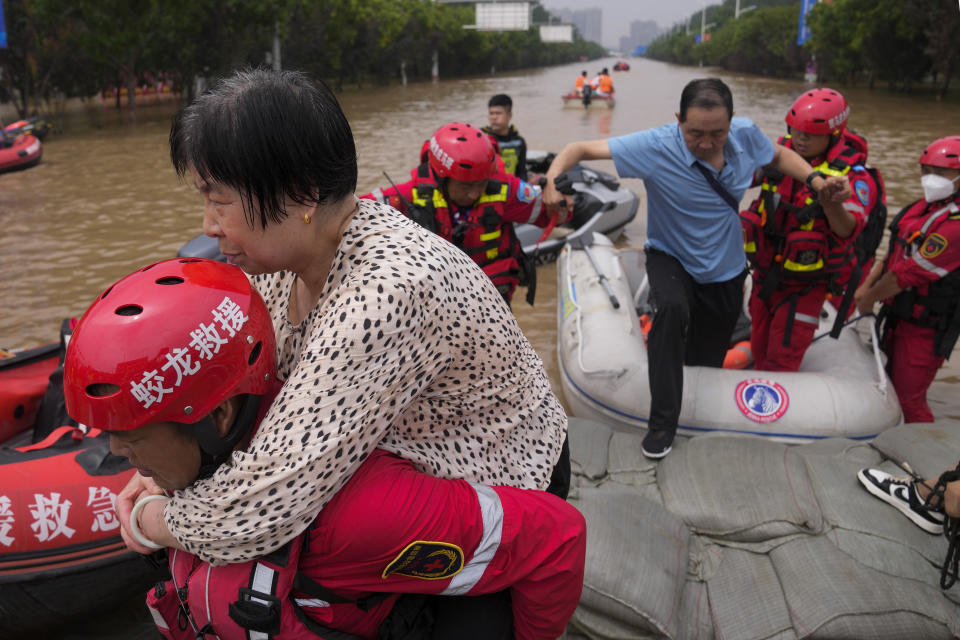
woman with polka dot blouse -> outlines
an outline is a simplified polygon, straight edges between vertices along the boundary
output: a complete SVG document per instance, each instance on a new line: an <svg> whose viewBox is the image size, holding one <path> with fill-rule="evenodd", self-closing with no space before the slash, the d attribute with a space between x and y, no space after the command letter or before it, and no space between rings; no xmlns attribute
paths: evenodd
<svg viewBox="0 0 960 640"><path fill-rule="evenodd" d="M418 469L437 476L541 490L549 488L565 497L569 460L563 455L567 421L542 364L495 287L468 255L388 206L355 198L358 165L350 126L330 90L298 72L238 71L178 113L170 134L172 160L179 174L192 181L204 199L204 233L217 239L222 253L247 273L265 300L276 330L280 378L286 381L246 451L235 451L230 462L162 505L147 504L141 517L167 530L143 532L155 542L184 549L215 565L250 560L273 551L301 533L376 447L412 461ZM151 481L136 475L117 501L124 525L135 498ZM164 510L151 519L148 511L156 506Z"/></svg>

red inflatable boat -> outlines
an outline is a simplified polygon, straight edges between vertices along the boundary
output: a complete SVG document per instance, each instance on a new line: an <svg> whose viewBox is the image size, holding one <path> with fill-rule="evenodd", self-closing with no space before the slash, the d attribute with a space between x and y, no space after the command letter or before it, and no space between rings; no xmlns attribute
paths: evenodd
<svg viewBox="0 0 960 640"><path fill-rule="evenodd" d="M10 140L22 134L30 134L43 141L52 128L52 124L47 119L40 116L34 116L29 118L13 122L7 125L3 128L3 132Z"/></svg>
<svg viewBox="0 0 960 640"><path fill-rule="evenodd" d="M22 637L69 622L73 617L106 608L147 589L165 574L143 558L125 549L112 502L134 471L125 460L110 454L108 437L99 430L61 424L65 419L43 425L36 421L63 415L60 363L61 344L11 353L0 350L0 637Z"/></svg>
<svg viewBox="0 0 960 640"><path fill-rule="evenodd" d="M34 135L19 135L7 146L0 148L0 173L29 168L39 163L42 156L42 144Z"/></svg>

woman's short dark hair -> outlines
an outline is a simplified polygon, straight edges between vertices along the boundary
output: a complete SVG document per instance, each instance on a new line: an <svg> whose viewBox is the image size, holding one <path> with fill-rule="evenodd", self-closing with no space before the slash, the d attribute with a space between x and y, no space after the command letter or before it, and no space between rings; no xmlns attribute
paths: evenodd
<svg viewBox="0 0 960 640"><path fill-rule="evenodd" d="M239 190L249 225L265 227L286 217L285 202L288 198L300 204L325 204L338 201L355 191L358 175L356 147L349 124L335 96L323 82L313 81L302 72L247 69L221 79L175 116L170 134L171 159L178 174L182 179L193 167L203 180L221 183Z"/></svg>
<svg viewBox="0 0 960 640"><path fill-rule="evenodd" d="M733 112L733 101L732 94L728 86L718 78L704 78L691 81L684 88L681 95L679 118L681 122L685 122L688 109L692 107L706 109L725 107L728 114L728 118L732 118Z"/></svg>

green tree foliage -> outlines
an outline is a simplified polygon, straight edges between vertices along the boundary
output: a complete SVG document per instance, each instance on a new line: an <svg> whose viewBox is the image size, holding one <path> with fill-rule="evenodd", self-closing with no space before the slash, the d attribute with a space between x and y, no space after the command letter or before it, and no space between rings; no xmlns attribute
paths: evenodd
<svg viewBox="0 0 960 640"><path fill-rule="evenodd" d="M732 0L705 8L710 39L702 44L694 42L702 24L701 12L692 13L688 20L659 37L648 47L646 56L682 64L709 64L733 70L780 77L800 76L807 60L814 57L818 62L820 81L843 84L885 82L892 88L908 91L932 72L939 76L941 98L960 63L960 47L956 46L956 34L960 32L960 13L953 4L928 0L838 0L817 3L805 18L812 36L802 48L796 44L800 0L750 0L759 7L735 19Z"/></svg>
<svg viewBox="0 0 960 640"><path fill-rule="evenodd" d="M261 63L270 47L275 24L288 25L294 10L293 0L186 0L162 0L165 8L158 16L153 28L158 44L144 69L166 75L178 89L192 97L195 76L217 75L235 67Z"/></svg>
<svg viewBox="0 0 960 640"><path fill-rule="evenodd" d="M906 8L912 15L923 17L923 28L926 39L925 53L930 59L933 71L939 75L942 80L938 94L940 98L944 97L952 77L960 65L960 49L957 45L957 35L960 31L960 12L954 10L952 3L932 3L927 0L907 0Z"/></svg>
<svg viewBox="0 0 960 640"><path fill-rule="evenodd" d="M837 0L831 4L819 3L810 12L808 19L811 30L810 48L820 62L820 74L823 79L837 78L848 83L863 75L871 86L875 80L887 81L892 86L909 89L914 80L921 79L930 67L930 60L923 51L926 45L921 14L907 10L907 4L902 0Z"/></svg>
<svg viewBox="0 0 960 640"><path fill-rule="evenodd" d="M73 48L77 34L72 9L60 0L7 0L4 5L9 48L0 50L0 65L3 71L0 86L0 99L13 102L21 118L40 108L40 100L49 100L52 93L61 91L69 92L77 83L70 71L75 65L89 62Z"/></svg>
<svg viewBox="0 0 960 640"><path fill-rule="evenodd" d="M796 44L797 28L797 11L795 7L782 6L767 8L743 14L740 19L727 21L702 47L704 57L711 63L731 70L748 72L771 76L786 76L794 74L803 68L801 48Z"/></svg>
<svg viewBox="0 0 960 640"><path fill-rule="evenodd" d="M286 58L290 65L330 79L340 88L344 83L389 82L399 77L402 62L410 78L430 78L433 56L437 53L441 75L460 75L544 65L575 60L582 56L597 57L605 53L601 46L581 40L568 44L540 42L536 27L527 31L495 33L464 29L464 25L473 24L475 15L473 6L439 4L429 0L303 0L299 5L292 21L289 41L284 43ZM534 20L546 21L546 14L538 4L534 12Z"/></svg>
<svg viewBox="0 0 960 640"><path fill-rule="evenodd" d="M281 41L283 67L304 69L341 87L346 83L385 83L398 79L403 61L409 78L430 78L434 51L438 54L441 75L448 76L553 64L604 55L602 46L579 39L571 44L541 43L536 26L524 32L494 33L463 29L474 22L473 6L437 3L432 0L172 0L4 0L9 48L0 51L0 100L13 100L21 116L34 109L55 90L69 96L86 97L112 87L125 87L131 105L135 98L134 88L146 78L164 77L190 97L196 77L213 77L242 66L264 64L276 27ZM547 23L549 15L535 2L534 20Z"/></svg>

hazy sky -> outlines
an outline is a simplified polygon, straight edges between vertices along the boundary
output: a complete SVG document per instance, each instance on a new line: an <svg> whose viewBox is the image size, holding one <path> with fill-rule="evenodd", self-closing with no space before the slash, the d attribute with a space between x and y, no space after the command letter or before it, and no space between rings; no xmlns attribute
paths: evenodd
<svg viewBox="0 0 960 640"><path fill-rule="evenodd" d="M630 23L635 20L654 20L662 30L685 18L703 6L703 0L540 0L541 4L548 10L565 8L573 10L592 8L600 8L603 12L602 40L606 46L618 46L620 36L628 35ZM742 4L750 4L745 0ZM708 4L716 0L711 0Z"/></svg>

